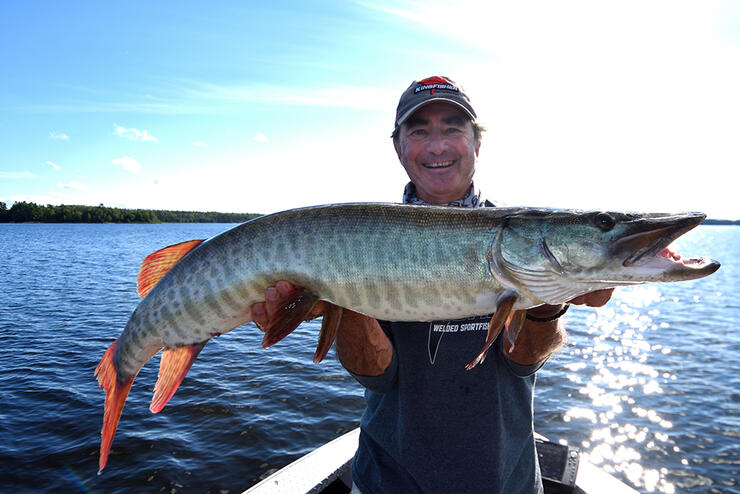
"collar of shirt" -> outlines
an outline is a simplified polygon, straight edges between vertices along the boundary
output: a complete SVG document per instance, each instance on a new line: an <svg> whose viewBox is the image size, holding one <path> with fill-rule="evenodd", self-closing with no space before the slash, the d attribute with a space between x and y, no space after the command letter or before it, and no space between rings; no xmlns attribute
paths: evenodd
<svg viewBox="0 0 740 494"><path fill-rule="evenodd" d="M472 183L466 195L461 199L440 205L447 206L474 208L481 207L486 207L487 200L482 195L481 191L475 188L475 184ZM416 186L410 181L405 187L403 194L403 203L407 204L426 205L431 205L419 198L418 199Z"/></svg>

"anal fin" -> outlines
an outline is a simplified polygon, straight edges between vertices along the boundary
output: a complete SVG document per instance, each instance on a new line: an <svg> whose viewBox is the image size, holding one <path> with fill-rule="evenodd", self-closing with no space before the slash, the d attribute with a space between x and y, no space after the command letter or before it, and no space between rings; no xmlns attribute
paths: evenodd
<svg viewBox="0 0 740 494"><path fill-rule="evenodd" d="M322 324L319 335L317 348L312 362L319 364L324 359L335 339L342 316L343 312L343 308L328 302L324 302L325 308L323 314Z"/></svg>
<svg viewBox="0 0 740 494"><path fill-rule="evenodd" d="M504 325L518 296L513 290L507 290L498 297L496 309L491 319L488 330L486 341L483 347L479 353L470 363L466 365L466 370L470 370L485 360L485 357L491 346L498 336Z"/></svg>
<svg viewBox="0 0 740 494"><path fill-rule="evenodd" d="M154 388L154 395L150 407L151 413L157 413L162 410L174 394L200 352L207 342L204 342L172 348L165 348L162 353L160 364L159 376Z"/></svg>
<svg viewBox="0 0 740 494"><path fill-rule="evenodd" d="M100 386L105 392L104 418L101 433L101 439L99 465L99 475L105 467L107 460L124 405L134 380L134 375L124 382L118 380L113 358L117 342L117 339L108 348L95 370L95 374Z"/></svg>
<svg viewBox="0 0 740 494"><path fill-rule="evenodd" d="M286 302L283 306L268 322L264 329L265 333L262 343L263 348L268 348L281 340L293 331L304 321L308 318L312 310L319 299L316 295L305 289L302 289L295 292Z"/></svg>

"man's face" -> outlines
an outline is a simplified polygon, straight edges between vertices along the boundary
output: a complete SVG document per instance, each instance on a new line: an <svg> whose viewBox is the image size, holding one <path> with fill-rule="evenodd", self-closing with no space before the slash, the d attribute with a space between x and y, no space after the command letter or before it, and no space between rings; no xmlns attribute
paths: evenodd
<svg viewBox="0 0 740 494"><path fill-rule="evenodd" d="M397 154L409 177L416 186L418 198L433 204L447 203L463 198L471 185L480 143L475 143L472 122L466 114L455 106L442 102L434 102L422 107L401 125L398 137L394 142Z"/></svg>

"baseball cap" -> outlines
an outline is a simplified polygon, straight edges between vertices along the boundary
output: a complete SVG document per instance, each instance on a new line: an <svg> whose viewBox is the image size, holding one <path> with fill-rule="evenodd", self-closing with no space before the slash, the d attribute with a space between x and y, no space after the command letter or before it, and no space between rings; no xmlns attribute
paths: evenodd
<svg viewBox="0 0 740 494"><path fill-rule="evenodd" d="M402 94L397 108L394 134L403 122L419 108L434 101L444 101L455 105L464 111L474 122L477 117L468 97L456 83L447 77L439 76L432 76L412 83Z"/></svg>

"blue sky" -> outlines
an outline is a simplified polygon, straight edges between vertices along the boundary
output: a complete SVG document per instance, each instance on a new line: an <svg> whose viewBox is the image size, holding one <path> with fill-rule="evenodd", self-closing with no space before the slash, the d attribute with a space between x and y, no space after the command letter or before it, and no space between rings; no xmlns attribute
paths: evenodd
<svg viewBox="0 0 740 494"><path fill-rule="evenodd" d="M517 205L653 211L701 210L713 217L740 219L735 173L740 161L740 6L734 2L653 1L475 2L402 1L272 2L30 2L8 0L0 4L0 202L33 201L42 204L101 204L120 207L267 212L314 204L357 201L398 201L406 179L389 139L397 98L413 79L447 74L469 92L482 123L487 126L475 180L491 200Z"/></svg>

